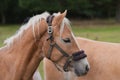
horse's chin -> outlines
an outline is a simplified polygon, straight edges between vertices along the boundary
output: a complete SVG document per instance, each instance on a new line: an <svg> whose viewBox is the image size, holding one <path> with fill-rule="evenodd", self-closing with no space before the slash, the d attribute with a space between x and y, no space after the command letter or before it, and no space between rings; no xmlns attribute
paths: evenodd
<svg viewBox="0 0 120 80"><path fill-rule="evenodd" d="M74 68L71 68L70 72L75 76L77 77L84 76L88 73L87 72L75 70Z"/></svg>
<svg viewBox="0 0 120 80"><path fill-rule="evenodd" d="M75 74L77 75L75 76L83 76L87 74L90 68L90 67L88 63L86 58L82 59L73 63L75 64L73 65L74 69L73 69Z"/></svg>
<svg viewBox="0 0 120 80"><path fill-rule="evenodd" d="M76 73L75 71L75 74L77 77L84 76L88 73L87 72L83 73Z"/></svg>

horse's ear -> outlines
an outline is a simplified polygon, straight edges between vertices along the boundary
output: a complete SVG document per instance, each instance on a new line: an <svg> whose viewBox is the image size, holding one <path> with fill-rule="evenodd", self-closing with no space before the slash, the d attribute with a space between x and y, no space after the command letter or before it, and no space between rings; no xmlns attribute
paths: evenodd
<svg viewBox="0 0 120 80"><path fill-rule="evenodd" d="M67 13L67 11L66 9L63 13L59 13L59 15L54 17L52 24L52 25L57 27L60 26L63 20Z"/></svg>

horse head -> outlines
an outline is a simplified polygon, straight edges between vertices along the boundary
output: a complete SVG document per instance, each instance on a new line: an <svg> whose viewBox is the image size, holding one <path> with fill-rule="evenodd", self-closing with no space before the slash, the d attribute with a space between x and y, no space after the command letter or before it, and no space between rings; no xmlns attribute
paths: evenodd
<svg viewBox="0 0 120 80"><path fill-rule="evenodd" d="M82 51L78 45L77 41L76 41L69 24L69 21L65 18L67 11L66 11L63 13L54 14L50 16L46 19L47 21L46 23L44 20L44 25L46 24L47 29L42 39L43 45L42 43L43 48L42 46L42 51L45 55L45 57L46 57L52 61L55 65L58 70L67 72L68 71L76 72L74 73L78 76L80 76L86 74L89 70L90 67L86 57L88 56L84 53L83 49Z"/></svg>

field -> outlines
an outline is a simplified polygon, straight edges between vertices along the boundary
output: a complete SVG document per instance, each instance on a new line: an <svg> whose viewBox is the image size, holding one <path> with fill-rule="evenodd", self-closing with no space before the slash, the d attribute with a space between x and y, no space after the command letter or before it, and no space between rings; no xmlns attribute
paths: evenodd
<svg viewBox="0 0 120 80"><path fill-rule="evenodd" d="M104 41L111 42L120 43L120 25L118 24L114 24L110 25L87 25L83 26L85 25L81 26L77 25L76 27L75 24L72 28L73 32L74 32L75 36L78 36L87 38L95 40ZM11 36L19 29L20 25L0 25L0 46L4 46L3 41L7 38ZM41 66L40 65L39 69L41 73L41 74L43 78L43 71Z"/></svg>

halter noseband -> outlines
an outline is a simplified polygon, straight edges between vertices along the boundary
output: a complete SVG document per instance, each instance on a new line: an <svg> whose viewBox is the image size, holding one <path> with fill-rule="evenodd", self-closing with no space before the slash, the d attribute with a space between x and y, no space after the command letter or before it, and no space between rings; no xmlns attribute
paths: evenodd
<svg viewBox="0 0 120 80"><path fill-rule="evenodd" d="M84 53L84 51L83 50L73 53L72 56L71 56L62 49L58 44L54 42L53 32L52 25L52 21L54 17L55 16L51 15L47 17L48 28L48 32L49 36L47 40L47 41L50 40L50 47L48 51L48 59L52 59L51 58L52 51L54 47L60 51L63 56L59 59L56 61L53 61L53 62L55 65L57 69L61 71L56 65L56 62L57 62L64 57L67 57L67 59L63 67L63 70L66 72L70 71L68 70L68 66L69 67L71 62L73 61L77 61L86 57L88 56Z"/></svg>

